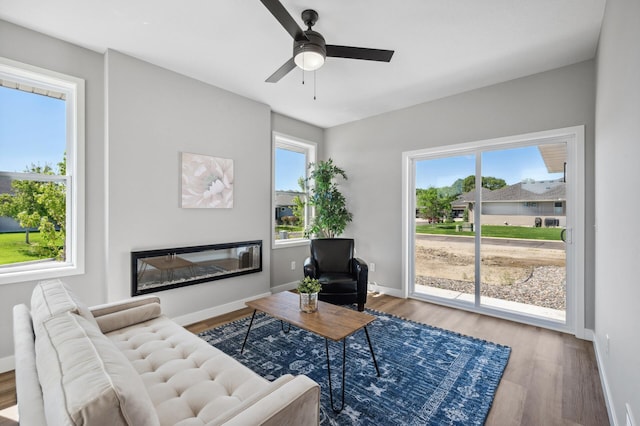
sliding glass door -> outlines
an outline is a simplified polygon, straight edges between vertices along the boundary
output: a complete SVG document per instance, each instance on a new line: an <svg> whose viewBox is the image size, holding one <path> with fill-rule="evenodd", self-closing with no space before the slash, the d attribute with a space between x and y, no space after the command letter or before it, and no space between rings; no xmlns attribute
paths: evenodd
<svg viewBox="0 0 640 426"><path fill-rule="evenodd" d="M473 222L469 217L468 209L470 177L475 176L475 154L426 159L415 161L415 253L414 257L415 279L415 292L447 299L473 301L475 292L475 248Z"/></svg>
<svg viewBox="0 0 640 426"><path fill-rule="evenodd" d="M407 197L411 218L407 218L407 275L408 295L454 306L500 314L534 323L541 321L562 328L568 325L568 307L574 306L574 274L567 272L567 258L574 259L571 237L574 225L568 211L572 210L570 194L576 194L571 182L566 172L571 166L568 152L575 151L575 140L570 137L547 137L492 144L470 145L448 151L440 149L407 154Z"/></svg>
<svg viewBox="0 0 640 426"><path fill-rule="evenodd" d="M536 145L482 152L482 173L487 179L486 186L491 188L481 194L480 222L482 226L482 236L480 246L480 304L510 310L561 322L566 322L566 244L562 241L563 231L566 227L566 181L564 172L566 165L566 143ZM494 176L505 181L489 182Z"/></svg>

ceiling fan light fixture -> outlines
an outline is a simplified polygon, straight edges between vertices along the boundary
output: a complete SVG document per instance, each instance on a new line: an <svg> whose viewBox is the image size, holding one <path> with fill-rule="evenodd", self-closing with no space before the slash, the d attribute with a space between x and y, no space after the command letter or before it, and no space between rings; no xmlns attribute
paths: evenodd
<svg viewBox="0 0 640 426"><path fill-rule="evenodd" d="M313 71L318 69L324 65L325 59L325 55L323 51L319 47L312 44L309 44L302 47L299 52L295 55L294 60L295 64L300 68L306 71Z"/></svg>

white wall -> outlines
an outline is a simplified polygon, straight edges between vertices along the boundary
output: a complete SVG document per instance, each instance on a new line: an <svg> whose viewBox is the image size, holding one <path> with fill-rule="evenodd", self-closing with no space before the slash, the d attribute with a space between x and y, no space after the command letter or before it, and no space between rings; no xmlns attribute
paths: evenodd
<svg viewBox="0 0 640 426"><path fill-rule="evenodd" d="M278 286L295 283L303 277L303 262L309 254L309 246L307 244L290 247L279 247L272 250L271 277L271 287L277 289ZM322 159L324 134L323 129L295 119L276 113L272 113L272 130L286 135L317 143L317 149L316 154L318 159ZM291 270L291 261L295 261L295 269Z"/></svg>
<svg viewBox="0 0 640 426"><path fill-rule="evenodd" d="M102 55L26 29L7 22L0 20L0 56L21 62L85 79L86 111L86 160L89 165L86 169L86 259L84 275L64 278L65 280L81 298L90 304L101 303L104 298L104 190L104 165L102 160L104 151L103 94L104 73ZM13 355L12 306L21 303L29 303L30 298L35 282L0 285L0 371L12 368L11 361L6 359Z"/></svg>
<svg viewBox="0 0 640 426"><path fill-rule="evenodd" d="M640 292L640 228L625 213L640 210L640 199L637 194L640 180L640 79L640 50L637 45L640 38L640 1L608 0L597 54L596 149L596 244L596 267L595 340L601 375L604 379L615 424L625 425L625 404L630 403L636 423L640 424ZM623 200L624 210L611 207L619 204ZM607 334L610 347L607 355Z"/></svg>
<svg viewBox="0 0 640 426"><path fill-rule="evenodd" d="M130 296L130 251L251 240L263 240L263 272L220 280L156 293L162 299L163 311L171 317L182 316L246 298L267 293L270 289L270 233L271 187L269 178L271 166L270 110L267 106L123 54L110 49L105 56L107 115L107 213L106 240L107 248L106 271L108 300L116 300ZM187 152L234 159L234 205L232 209L180 209L180 152Z"/></svg>
<svg viewBox="0 0 640 426"><path fill-rule="evenodd" d="M325 133L325 157L332 157L338 166L344 168L349 178L342 186L350 209L355 217L345 233L355 238L359 257L376 264L376 272L369 272L369 280L392 289L401 290L402 221L401 192L401 153L405 151L487 139L585 124L586 154L586 244L587 258L585 263L586 327L593 328L593 254L593 186L595 74L593 60L507 82L328 129Z"/></svg>

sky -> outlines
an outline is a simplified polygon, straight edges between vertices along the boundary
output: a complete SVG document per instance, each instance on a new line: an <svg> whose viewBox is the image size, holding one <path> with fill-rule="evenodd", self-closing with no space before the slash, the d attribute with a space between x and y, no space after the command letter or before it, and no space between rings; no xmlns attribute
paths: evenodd
<svg viewBox="0 0 640 426"><path fill-rule="evenodd" d="M544 180L551 180L561 178L562 174L558 173L550 174L547 170L541 155L537 146L483 152L482 157L482 176L490 176L504 179L510 185L521 182L525 179ZM475 175L475 155L465 155L436 159L423 160L416 162L416 188L422 188L450 186L458 179L463 179L470 175Z"/></svg>
<svg viewBox="0 0 640 426"><path fill-rule="evenodd" d="M44 166L48 164L57 170L57 164L62 161L64 155L66 143L66 109L65 101L9 88L0 87L0 171L13 172L23 172L33 163L37 165Z"/></svg>
<svg viewBox="0 0 640 426"><path fill-rule="evenodd" d="M277 148L275 154L276 169L275 184L275 189L279 191L285 191L290 190L299 191L298 178L305 176L305 168L306 160L304 154L284 149Z"/></svg>

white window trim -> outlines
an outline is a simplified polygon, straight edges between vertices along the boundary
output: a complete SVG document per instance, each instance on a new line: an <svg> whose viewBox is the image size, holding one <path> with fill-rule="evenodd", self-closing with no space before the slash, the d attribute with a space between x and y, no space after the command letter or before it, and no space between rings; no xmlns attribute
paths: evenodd
<svg viewBox="0 0 640 426"><path fill-rule="evenodd" d="M411 266L415 255L415 220L411 220L411 212L415 212L415 172L414 162L420 159L475 153L479 150L512 148L532 143L551 143L555 140L560 141L572 141L567 143L567 156L569 160L566 171L567 178L573 183L567 193L567 220L573 224L572 228L567 230L567 242L575 247L567 255L567 280L571 279L574 284L572 289L567 289L566 323L562 325L551 321L477 305L457 304L453 301L428 298L432 302L524 323L574 334L578 338L585 339L589 335L585 325L585 289L584 273L585 251L585 214L584 210L585 188L585 177L584 126L570 127L532 133L419 150L403 152L402 157L402 288L403 297L410 297L411 282L415 282L414 270Z"/></svg>
<svg viewBox="0 0 640 426"><path fill-rule="evenodd" d="M309 176L308 163L316 163L317 151L317 143L310 141L294 137L278 132L272 132L272 182L271 233L272 249L277 249L289 247L309 245L309 238L301 238L282 240L276 240L275 235L275 228L273 224L275 220L274 216L276 207L275 202L275 153L277 147L282 147L303 153L307 156L306 160L305 177ZM307 211L306 216L307 221L311 218L312 212ZM308 205L306 208L309 209Z"/></svg>
<svg viewBox="0 0 640 426"><path fill-rule="evenodd" d="M83 274L85 270L85 108L85 83L83 79L26 64L0 57L0 78L36 87L42 87L55 91L65 93L67 133L66 149L67 177L71 190L67 190L66 262L51 262L31 263L0 268L0 284L6 284Z"/></svg>

